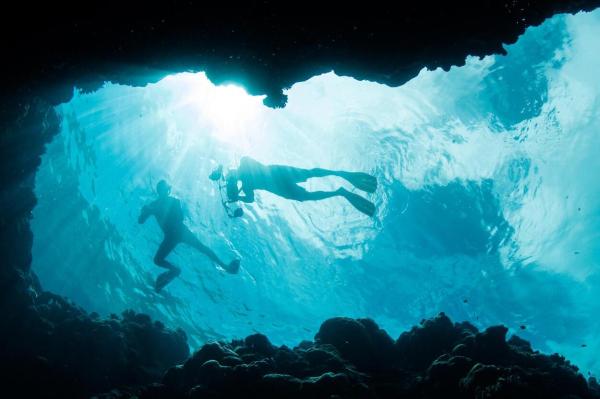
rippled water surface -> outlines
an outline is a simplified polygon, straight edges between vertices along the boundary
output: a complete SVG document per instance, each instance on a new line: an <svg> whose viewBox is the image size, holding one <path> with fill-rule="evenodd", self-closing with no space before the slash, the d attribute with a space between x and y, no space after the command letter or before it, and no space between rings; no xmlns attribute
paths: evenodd
<svg viewBox="0 0 600 399"><path fill-rule="evenodd" d="M61 131L48 146L35 180L38 201L32 223L34 233L33 266L45 288L66 295L89 310L105 315L132 308L186 330L194 347L209 339L240 337L259 330L278 344L293 344L312 337L324 319L333 316L372 317L393 336L442 310L456 320L469 320L482 327L501 322L543 351L559 351L585 370L600 371L600 323L600 155L600 12L571 16L558 16L526 32L516 44L507 46L508 55L468 59L466 65L449 71L426 71L398 89L328 73L291 87L286 108L271 110L236 86L216 87L201 73L176 74L140 89L108 83L95 93L75 92L71 101L56 108L62 120ZM301 204L260 191L241 219L229 219L221 206L219 192L207 176L218 162L233 167L244 154L266 163L365 171L377 176L380 186L370 199L377 203L377 217L368 219L339 198ZM163 236L154 220L140 226L136 220L142 205L154 199L154 186L163 177L171 182L174 194L186 204L187 225L223 258L242 257L242 269L237 276L227 274L183 244L168 258L183 269L182 275L158 295L151 289L160 270L151 261ZM307 189L332 189L348 183L332 178L308 180Z"/></svg>

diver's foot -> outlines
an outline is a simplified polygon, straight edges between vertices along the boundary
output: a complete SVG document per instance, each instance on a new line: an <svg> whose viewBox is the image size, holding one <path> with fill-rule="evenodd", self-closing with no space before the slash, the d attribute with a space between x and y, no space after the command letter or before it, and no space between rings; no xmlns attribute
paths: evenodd
<svg viewBox="0 0 600 399"><path fill-rule="evenodd" d="M240 266L240 260L238 259L236 259L232 261L227 265L224 268L228 273L233 274L237 274L239 270Z"/></svg>
<svg viewBox="0 0 600 399"><path fill-rule="evenodd" d="M159 275L156 280L155 287L156 292L159 292L174 279L178 276L180 275L181 271L179 268L174 268Z"/></svg>

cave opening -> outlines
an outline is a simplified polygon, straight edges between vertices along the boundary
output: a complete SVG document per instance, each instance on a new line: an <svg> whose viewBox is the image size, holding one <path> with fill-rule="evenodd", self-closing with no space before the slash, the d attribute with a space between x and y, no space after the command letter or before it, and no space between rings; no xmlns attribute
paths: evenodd
<svg viewBox="0 0 600 399"><path fill-rule="evenodd" d="M393 336L422 319L443 311L456 320L470 320L479 326L502 323L543 351L560 351L582 368L598 373L599 325L594 319L600 307L598 288L600 185L592 174L582 175L580 170L597 170L599 84L594 71L600 70L600 58L594 50L600 31L600 12L556 17L526 32L516 44L507 47L508 55L468 59L464 67L423 72L398 89L328 73L295 85L287 91L287 107L274 110L263 105L263 97L249 96L240 86L214 86L203 73L180 73L141 88L108 83L92 94L75 90L72 100L56 107L61 129L48 146L36 176L35 193L38 200L31 224L34 235L32 267L44 287L104 316L132 308L187 332L192 348L212 339L241 337L258 330L280 345L311 339L322 320L332 316L372 317ZM218 189L207 177L216 164L235 166L245 154L266 163L365 171L379 178L379 190L370 197L378 207L374 219L363 216L339 198L316 202L295 203L262 191L239 219L229 219L222 208ZM157 181L167 178L186 207L187 225L217 253L243 259L240 274L229 276L183 245L170 258L183 269L182 275L160 294L153 292L152 281L160 271L151 261L162 235L154 222L141 227L136 220L142 205L153 198ZM308 180L307 189L332 189L345 182L332 178Z"/></svg>

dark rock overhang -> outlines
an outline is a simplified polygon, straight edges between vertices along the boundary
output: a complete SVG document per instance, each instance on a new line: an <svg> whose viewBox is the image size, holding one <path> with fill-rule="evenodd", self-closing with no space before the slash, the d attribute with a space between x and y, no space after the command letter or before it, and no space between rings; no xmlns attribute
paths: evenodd
<svg viewBox="0 0 600 399"><path fill-rule="evenodd" d="M514 43L527 27L537 25L556 13L572 13L600 6L600 0L488 0L384 2L279 2L273 1L221 2L217 5L204 2L176 1L158 3L113 1L108 0L94 5L45 3L39 5L19 4L4 17L11 23L0 26L3 52L2 75L5 85L4 95L23 90L30 92L40 88L53 89L49 102L58 103L68 100L74 85L89 90L95 89L105 81L134 85L141 85L158 80L167 74L189 70L204 71L214 83L233 81L241 83L252 94L267 94L267 105L282 106L286 102L281 90L316 75L333 70L338 74L398 86L415 76L423 67L448 69L454 65L462 65L468 55L481 56L504 52L503 44Z"/></svg>

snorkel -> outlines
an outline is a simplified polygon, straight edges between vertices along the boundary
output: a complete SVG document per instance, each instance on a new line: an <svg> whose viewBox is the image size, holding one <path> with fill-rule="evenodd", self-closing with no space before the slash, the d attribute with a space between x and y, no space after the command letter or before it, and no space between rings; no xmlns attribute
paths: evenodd
<svg viewBox="0 0 600 399"><path fill-rule="evenodd" d="M223 173L223 165L219 165L209 176L210 179L218 184L219 193L221 198L221 202L229 218L235 218L243 216L243 209L239 206L232 210L229 204L237 201L237 179L235 182L235 197L232 189L232 181L235 177L231 174L228 174L227 179Z"/></svg>

